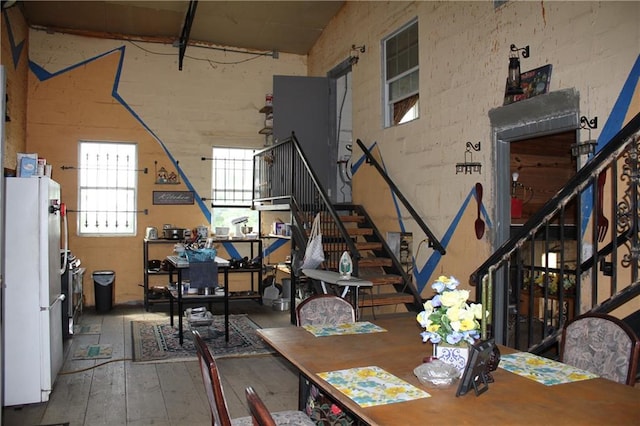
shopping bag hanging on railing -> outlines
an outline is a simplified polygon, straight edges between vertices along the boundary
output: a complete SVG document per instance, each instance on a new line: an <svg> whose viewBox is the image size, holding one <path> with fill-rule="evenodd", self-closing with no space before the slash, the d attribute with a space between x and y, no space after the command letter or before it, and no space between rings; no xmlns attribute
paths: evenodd
<svg viewBox="0 0 640 426"><path fill-rule="evenodd" d="M322 243L322 237L320 225L320 213L318 213L314 219L308 242L306 248L302 266L302 269L316 269L325 259Z"/></svg>

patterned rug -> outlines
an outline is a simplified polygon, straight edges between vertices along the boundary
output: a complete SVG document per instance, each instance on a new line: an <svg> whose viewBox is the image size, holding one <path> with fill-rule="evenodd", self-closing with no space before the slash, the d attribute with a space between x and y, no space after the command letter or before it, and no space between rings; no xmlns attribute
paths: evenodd
<svg viewBox="0 0 640 426"><path fill-rule="evenodd" d="M101 324L99 323L95 323L97 324L92 324L74 325L74 334L101 334Z"/></svg>
<svg viewBox="0 0 640 426"><path fill-rule="evenodd" d="M95 344L93 345L83 345L76 348L73 353L73 360L86 359L102 359L111 358L113 349L111 344Z"/></svg>
<svg viewBox="0 0 640 426"><path fill-rule="evenodd" d="M180 347L177 326L177 318L174 327L170 325L169 319L159 321L131 321L133 343L132 348L134 362L164 362L193 360L197 359L196 349L192 340L188 323L183 323L184 331L184 343ZM206 342L214 357L218 358L260 355L273 353L273 350L255 333L259 326L244 315L229 315L229 341L225 342L224 329L224 315L215 315L211 326L200 326L196 328Z"/></svg>

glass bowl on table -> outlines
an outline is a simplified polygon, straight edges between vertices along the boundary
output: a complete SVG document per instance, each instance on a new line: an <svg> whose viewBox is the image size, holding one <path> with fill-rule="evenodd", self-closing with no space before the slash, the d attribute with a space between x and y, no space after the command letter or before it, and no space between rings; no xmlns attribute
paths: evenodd
<svg viewBox="0 0 640 426"><path fill-rule="evenodd" d="M436 358L428 362L423 363L414 369L414 373L421 383L427 386L439 388L447 387L455 383L459 379L460 373L458 369L453 366L442 361Z"/></svg>

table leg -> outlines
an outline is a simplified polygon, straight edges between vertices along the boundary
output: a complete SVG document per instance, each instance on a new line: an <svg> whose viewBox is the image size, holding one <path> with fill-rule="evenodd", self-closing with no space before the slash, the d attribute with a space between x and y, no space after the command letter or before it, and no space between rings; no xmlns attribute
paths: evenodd
<svg viewBox="0 0 640 426"><path fill-rule="evenodd" d="M170 310L170 324L172 328L174 325L174 316L173 301L173 297L170 292L169 296Z"/></svg>
<svg viewBox="0 0 640 426"><path fill-rule="evenodd" d="M228 342L229 340L229 305L228 282L228 267L225 267L223 277L224 275L224 305L225 327L225 341Z"/></svg>
<svg viewBox="0 0 640 426"><path fill-rule="evenodd" d="M353 288L354 292L353 293L353 301L354 307L355 321L357 322L359 319L359 286L358 288L357 286Z"/></svg>
<svg viewBox="0 0 640 426"><path fill-rule="evenodd" d="M178 325L179 339L179 343L182 347L184 338L183 333L183 329L182 306L182 287L181 272L179 269L178 278L177 288L178 298L178 305L177 303L178 309Z"/></svg>

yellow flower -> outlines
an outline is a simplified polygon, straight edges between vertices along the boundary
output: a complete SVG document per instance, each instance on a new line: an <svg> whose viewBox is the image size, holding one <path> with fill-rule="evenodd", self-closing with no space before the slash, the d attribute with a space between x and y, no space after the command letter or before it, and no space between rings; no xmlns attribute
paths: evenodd
<svg viewBox="0 0 640 426"><path fill-rule="evenodd" d="M430 312L423 311L419 313L418 312L416 319L422 327L426 328L431 324L431 320L429 318Z"/></svg>
<svg viewBox="0 0 640 426"><path fill-rule="evenodd" d="M434 310L434 308L431 300L427 300L423 305L425 312L432 313Z"/></svg>
<svg viewBox="0 0 640 426"><path fill-rule="evenodd" d="M449 319L452 322L460 320L461 309L460 308L456 306L452 306L447 310L446 315Z"/></svg>
<svg viewBox="0 0 640 426"><path fill-rule="evenodd" d="M388 388L384 391L386 395L393 397L394 397L405 392L405 390L403 387L399 386L393 386Z"/></svg>
<svg viewBox="0 0 640 426"><path fill-rule="evenodd" d="M365 368L358 371L357 374L358 376L363 378L376 376L378 374L373 369L369 369Z"/></svg>
<svg viewBox="0 0 640 426"><path fill-rule="evenodd" d="M441 327L439 324L431 323L430 325L426 327L426 331L433 332L437 332Z"/></svg>
<svg viewBox="0 0 640 426"><path fill-rule="evenodd" d="M473 330L476 328L476 324L474 320L472 319L468 319L468 318L460 321L460 326L459 331L468 331Z"/></svg>
<svg viewBox="0 0 640 426"><path fill-rule="evenodd" d="M483 312L481 304L472 303L469 305L469 309L473 314L474 318L480 320L482 319L482 312Z"/></svg>

